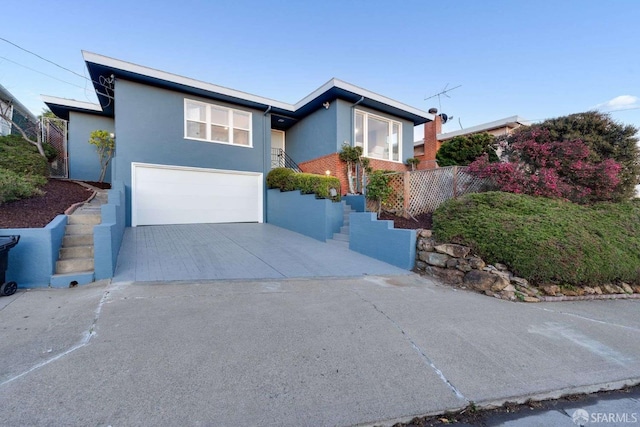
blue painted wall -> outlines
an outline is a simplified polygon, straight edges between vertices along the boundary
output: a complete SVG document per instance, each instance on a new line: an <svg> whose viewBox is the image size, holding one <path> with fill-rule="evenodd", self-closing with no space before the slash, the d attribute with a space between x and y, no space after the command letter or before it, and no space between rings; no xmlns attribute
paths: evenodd
<svg viewBox="0 0 640 427"><path fill-rule="evenodd" d="M351 208L357 212L366 212L366 198L362 195L347 195L342 197L342 198Z"/></svg>
<svg viewBox="0 0 640 427"><path fill-rule="evenodd" d="M333 153L337 152L337 116L338 108L336 102L331 102L330 108L326 109L322 107L302 120L286 131L286 152L297 164Z"/></svg>
<svg viewBox="0 0 640 427"><path fill-rule="evenodd" d="M116 266L117 258L121 245L125 228L125 206L124 185L120 182L115 182L108 194L108 203L101 206L101 224L94 226L94 251L95 279L99 280L113 277Z"/></svg>
<svg viewBox="0 0 640 427"><path fill-rule="evenodd" d="M410 270L414 267L416 250L416 230L394 229L392 221L377 221L375 213L363 213L350 213L350 249L363 254L383 261L404 269Z"/></svg>
<svg viewBox="0 0 640 427"><path fill-rule="evenodd" d="M48 287L51 276L55 271L55 266L64 235L68 217L64 215L59 215L44 228L36 228L0 229L0 235L20 235L20 241L14 248L10 249L7 269L6 280L18 282L18 288L25 288Z"/></svg>
<svg viewBox="0 0 640 427"><path fill-rule="evenodd" d="M267 193L267 222L274 225L314 238L323 242L333 237L333 233L338 233L343 222L343 204L333 202L327 199L316 199L315 195L304 195L297 191L282 192L278 189L269 189Z"/></svg>
<svg viewBox="0 0 640 427"><path fill-rule="evenodd" d="M68 139L69 177L73 179L94 181L98 180L100 172L100 163L95 147L88 143L92 131L99 130L106 130L110 132L114 132L115 128L113 119L94 115L75 112L69 112ZM109 167L105 178L105 182L111 182L111 173Z"/></svg>
<svg viewBox="0 0 640 427"><path fill-rule="evenodd" d="M264 116L263 111L251 110L220 102L144 85L123 80L117 80L115 90L115 107L117 147L113 170L115 174L114 180L123 182L125 186L126 224L131 225L131 162L137 162L246 171L267 173L270 168L270 118ZM184 138L184 98L187 98L252 112L252 131L253 147L249 148L187 139Z"/></svg>
<svg viewBox="0 0 640 427"><path fill-rule="evenodd" d="M353 118L354 112L353 103L338 99L332 101L329 109L322 108L303 119L286 132L286 152L297 164L340 151L342 146L346 142L352 145L353 135ZM400 122L402 126L402 150L400 162L404 163L407 157L413 157L413 123L409 121L368 108L357 105L356 109L371 113Z"/></svg>

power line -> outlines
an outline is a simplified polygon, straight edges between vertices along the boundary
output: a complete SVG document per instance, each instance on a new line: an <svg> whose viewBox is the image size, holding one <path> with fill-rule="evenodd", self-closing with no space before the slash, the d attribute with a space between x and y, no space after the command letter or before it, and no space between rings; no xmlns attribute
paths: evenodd
<svg viewBox="0 0 640 427"><path fill-rule="evenodd" d="M45 61L62 69L72 73L75 75L84 79L88 78L67 68L58 64L39 55L14 43L4 38L0 37L0 41L1 40L14 46L17 48L37 57Z"/></svg>
<svg viewBox="0 0 640 427"><path fill-rule="evenodd" d="M70 85L81 89L85 89L86 87L87 86L83 87L66 81L55 77L35 69L29 67L2 56L0 56L0 59L2 59L32 71L48 77L53 79Z"/></svg>

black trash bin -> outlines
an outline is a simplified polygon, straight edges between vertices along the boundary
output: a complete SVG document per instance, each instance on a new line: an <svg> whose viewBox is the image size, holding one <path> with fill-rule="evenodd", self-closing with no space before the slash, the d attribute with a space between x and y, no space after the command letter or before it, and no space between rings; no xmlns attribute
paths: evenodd
<svg viewBox="0 0 640 427"><path fill-rule="evenodd" d="M17 289L17 283L13 281L9 282L5 282L5 276L8 265L8 256L9 250L15 246L19 242L20 236L18 235L14 235L10 236L0 236L0 296L9 296L15 293Z"/></svg>

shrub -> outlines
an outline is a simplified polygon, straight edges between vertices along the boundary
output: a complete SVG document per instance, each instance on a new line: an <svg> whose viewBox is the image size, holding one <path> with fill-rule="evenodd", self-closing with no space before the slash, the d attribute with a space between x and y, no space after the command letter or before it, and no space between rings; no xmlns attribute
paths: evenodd
<svg viewBox="0 0 640 427"><path fill-rule="evenodd" d="M0 167L22 175L37 175L45 177L49 175L47 160L38 153L37 148L20 137L13 135L0 137Z"/></svg>
<svg viewBox="0 0 640 427"><path fill-rule="evenodd" d="M436 154L436 158L438 166L442 167L458 165L464 166L468 165L482 155L486 153L490 162L498 162L498 157L494 149L495 141L495 137L487 133L481 133L468 136L459 136L455 137L450 140L443 142Z"/></svg>
<svg viewBox="0 0 640 427"><path fill-rule="evenodd" d="M468 245L480 256L490 263L500 262L506 264L515 274L527 278L534 284L554 283L564 285L594 285L622 281L640 284L640 199L619 203L599 203L588 207L560 200L498 192L468 195L445 202L433 213L434 235L439 241L448 241Z"/></svg>
<svg viewBox="0 0 640 427"><path fill-rule="evenodd" d="M0 204L33 196L43 194L39 187L44 185L46 182L46 178L36 175L22 175L7 169L0 168Z"/></svg>
<svg viewBox="0 0 640 427"><path fill-rule="evenodd" d="M53 162L51 161L55 160L58 155L58 152L54 146L48 143L43 143L42 145L48 162Z"/></svg>
<svg viewBox="0 0 640 427"><path fill-rule="evenodd" d="M268 189L278 188L282 191L290 191L296 189L293 187L292 176L296 173L292 169L281 167L272 169L267 175L266 181Z"/></svg>
<svg viewBox="0 0 640 427"><path fill-rule="evenodd" d="M314 194L319 198L333 199L337 201L340 200L340 183L339 179L335 177L304 173L297 173L291 169L283 168L276 168L271 170L267 176L267 188L278 188L282 191L289 191L298 190L305 194ZM335 196L331 196L331 189L335 189Z"/></svg>
<svg viewBox="0 0 640 427"><path fill-rule="evenodd" d="M389 184L390 180L390 171L375 170L370 173L368 179L368 183L366 189L366 198L375 201L378 207L377 212L378 218L382 209L382 205L386 202L393 193L393 190Z"/></svg>
<svg viewBox="0 0 640 427"><path fill-rule="evenodd" d="M509 163L489 163L486 153L469 166L469 173L481 178L489 178L500 191L566 199L578 203L615 200L616 189L620 182L618 176L621 166L613 160L594 161L588 146L580 140L570 141L550 141L549 131L542 129L518 133L511 141L508 151Z"/></svg>

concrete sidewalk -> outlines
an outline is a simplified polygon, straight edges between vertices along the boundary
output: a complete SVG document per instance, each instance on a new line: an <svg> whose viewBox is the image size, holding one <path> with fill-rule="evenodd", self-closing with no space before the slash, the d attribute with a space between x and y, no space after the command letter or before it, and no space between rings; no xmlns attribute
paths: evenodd
<svg viewBox="0 0 640 427"><path fill-rule="evenodd" d="M9 301L0 298L2 328L0 377L1 425L326 425L387 424L425 414L464 407L472 402L479 406L609 388L640 382L640 319L637 301L627 300L528 304L512 303L456 290L415 275L406 276L177 283L102 283L74 289L19 292Z"/></svg>

